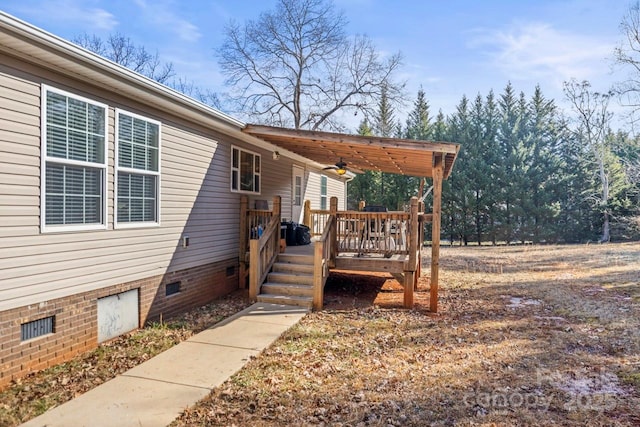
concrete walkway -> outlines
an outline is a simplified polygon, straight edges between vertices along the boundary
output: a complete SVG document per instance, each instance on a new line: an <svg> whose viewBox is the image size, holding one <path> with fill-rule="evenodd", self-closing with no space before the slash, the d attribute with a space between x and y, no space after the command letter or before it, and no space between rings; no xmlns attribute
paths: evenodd
<svg viewBox="0 0 640 427"><path fill-rule="evenodd" d="M22 425L31 427L134 426L139 427L166 426L178 417L183 410L193 405L243 367L252 356L256 356L309 312L304 308L262 303L258 303L175 346L157 356L76 398L41 415Z"/></svg>

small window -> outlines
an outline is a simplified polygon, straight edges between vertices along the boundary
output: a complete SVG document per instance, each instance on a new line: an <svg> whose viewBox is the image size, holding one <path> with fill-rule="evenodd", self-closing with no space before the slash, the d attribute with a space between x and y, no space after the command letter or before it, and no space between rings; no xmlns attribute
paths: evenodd
<svg viewBox="0 0 640 427"><path fill-rule="evenodd" d="M61 231L106 228L106 198L107 134L107 106L63 91L42 86L42 185L41 226L43 231Z"/></svg>
<svg viewBox="0 0 640 427"><path fill-rule="evenodd" d="M294 196L294 206L301 206L302 204L302 177L297 175L293 178L295 179Z"/></svg>
<svg viewBox="0 0 640 427"><path fill-rule="evenodd" d="M180 292L181 290L181 282L179 281L177 282L170 283L165 286L165 295L168 296L176 294Z"/></svg>
<svg viewBox="0 0 640 427"><path fill-rule="evenodd" d="M320 196L320 210L326 210L327 208L327 177L323 175L322 177L321 175Z"/></svg>
<svg viewBox="0 0 640 427"><path fill-rule="evenodd" d="M261 176L261 156L257 154L236 147L232 147L231 178L231 191L245 193L260 194Z"/></svg>
<svg viewBox="0 0 640 427"><path fill-rule="evenodd" d="M116 132L117 138L117 164L116 207L116 224L130 226L157 225L159 221L160 153L160 122L122 111L116 111L117 125Z"/></svg>
<svg viewBox="0 0 640 427"><path fill-rule="evenodd" d="M21 324L21 341L26 341L35 338L50 334L54 332L54 316L50 316L48 317L28 322Z"/></svg>

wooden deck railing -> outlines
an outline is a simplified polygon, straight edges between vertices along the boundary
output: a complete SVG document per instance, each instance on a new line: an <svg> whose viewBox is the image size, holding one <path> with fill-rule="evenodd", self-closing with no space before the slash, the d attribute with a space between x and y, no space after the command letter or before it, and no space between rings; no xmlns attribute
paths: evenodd
<svg viewBox="0 0 640 427"><path fill-rule="evenodd" d="M325 227L330 215L330 210L318 210L310 209L310 204L307 199L304 206L304 210L303 223L310 228L310 232L312 237L322 235L325 229Z"/></svg>
<svg viewBox="0 0 640 427"><path fill-rule="evenodd" d="M337 229L338 253L383 254L389 256L395 254L407 254L409 250L410 235L412 234L410 213L402 212L369 212L346 211L337 213Z"/></svg>
<svg viewBox="0 0 640 427"><path fill-rule="evenodd" d="M338 199L332 196L329 210L312 211L305 206L305 222L314 226L314 231L313 308L321 311L323 304L324 287L331 268L350 269L365 271L387 271L402 280L404 287L404 307L413 307L413 292L416 288L421 272L421 261L420 250L422 246L424 222L433 221L433 214L423 214L423 207L416 197L412 198L409 211L383 212L337 211ZM248 202L245 198L241 203L241 243L241 266L241 278L248 279L250 299L256 301L261 286L277 258L280 248L280 198L276 196L273 202L273 211L247 208Z"/></svg>
<svg viewBox="0 0 640 427"><path fill-rule="evenodd" d="M250 239L256 239L261 236L264 229L271 220L273 216L273 212L269 210L249 209L247 212L247 231Z"/></svg>
<svg viewBox="0 0 640 427"><path fill-rule="evenodd" d="M275 236L269 236L271 239L280 237L281 199L279 196L275 196L272 203L273 209L249 209L249 200L247 196L242 196L240 203L240 238L239 249L240 281L241 287L246 287L247 282L251 283L250 274L250 241L262 239L270 225L277 223L277 229ZM276 243L276 249L278 249L279 243L279 239Z"/></svg>
<svg viewBox="0 0 640 427"><path fill-rule="evenodd" d="M250 239L249 250L250 255L249 266L249 296L251 301L255 301L260 291L261 286L274 263L279 252L280 226L280 217L273 215L259 237Z"/></svg>
<svg viewBox="0 0 640 427"><path fill-rule="evenodd" d="M334 266L335 254L333 250L336 233L336 219L335 215L330 215L325 222L325 226L323 231L319 238L315 241L314 246L313 299L313 306L314 310L322 310L324 295L324 287L329 274L329 268Z"/></svg>

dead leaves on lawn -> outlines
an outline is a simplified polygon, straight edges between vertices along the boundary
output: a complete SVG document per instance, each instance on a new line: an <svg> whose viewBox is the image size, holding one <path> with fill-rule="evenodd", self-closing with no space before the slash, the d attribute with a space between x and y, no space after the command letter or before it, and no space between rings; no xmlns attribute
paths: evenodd
<svg viewBox="0 0 640 427"><path fill-rule="evenodd" d="M309 315L196 407L188 409L173 426L214 425L306 426L311 425L354 426L496 425L640 425L640 332L639 301L630 296L640 291L638 264L640 245L626 245L471 248L442 248L440 310L436 316L428 312L428 277L421 277L416 310L402 310L402 288L387 277L361 275L339 272L325 289L325 311Z"/></svg>
<svg viewBox="0 0 640 427"><path fill-rule="evenodd" d="M276 426L329 425L333 426L516 425L640 425L640 249L638 243L583 246L556 246L441 248L440 313L428 313L428 269L420 280L414 310L402 310L402 287L388 276L335 274L325 290L325 311L310 314L275 343L196 406L187 410L173 425ZM40 374L14 385L12 393L0 395L0 425L13 425L72 396L61 396L67 388L74 392L100 383L118 370L152 356L166 338L168 346L184 338L180 322L191 325L187 335L202 329L219 315L214 309L193 310L174 327L159 328L162 339L143 335L128 343L124 337L110 356L88 355L47 374ZM238 303L227 315L237 312L246 301Z"/></svg>
<svg viewBox="0 0 640 427"><path fill-rule="evenodd" d="M16 381L9 387L0 393L0 426L4 427L15 426L73 398L78 396L141 363L225 318L241 310L249 305L245 293L239 291L203 307L192 310L166 322L153 324L143 329L124 335L102 345L97 348L70 361Z"/></svg>

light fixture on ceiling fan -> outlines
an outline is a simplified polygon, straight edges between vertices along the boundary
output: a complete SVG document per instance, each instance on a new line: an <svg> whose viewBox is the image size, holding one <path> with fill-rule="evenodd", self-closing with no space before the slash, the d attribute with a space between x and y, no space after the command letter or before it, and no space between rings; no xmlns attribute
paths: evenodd
<svg viewBox="0 0 640 427"><path fill-rule="evenodd" d="M341 176L345 174L347 171L347 163L342 160L342 158L340 158L340 160L334 165L323 168L323 170L335 170L337 174Z"/></svg>

